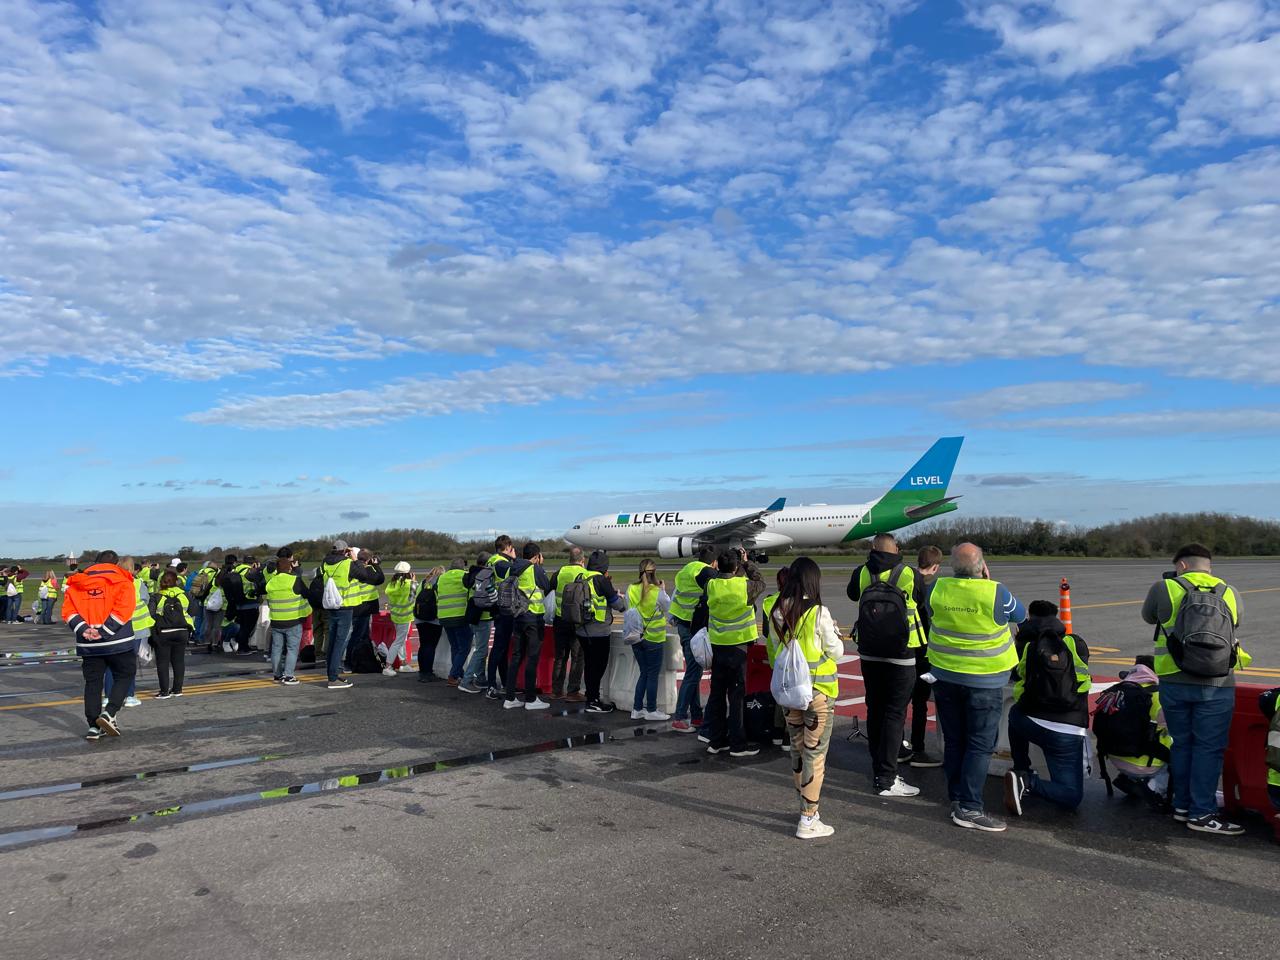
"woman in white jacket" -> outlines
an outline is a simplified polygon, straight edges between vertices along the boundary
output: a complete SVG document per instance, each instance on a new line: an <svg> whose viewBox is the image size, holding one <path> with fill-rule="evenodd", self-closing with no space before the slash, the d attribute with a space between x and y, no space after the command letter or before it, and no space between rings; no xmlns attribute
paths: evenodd
<svg viewBox="0 0 1280 960"><path fill-rule="evenodd" d="M818 807L834 719L834 708L838 693L837 662L845 650L830 612L822 603L820 591L821 573L817 563L806 557L799 557L791 564L789 577L770 613L771 628L779 639L779 647L796 642L809 665L814 689L813 698L805 709L789 709L785 716L792 749L791 755L796 787L802 802L801 816L796 831L797 838L812 839L831 835L835 830L819 818Z"/></svg>

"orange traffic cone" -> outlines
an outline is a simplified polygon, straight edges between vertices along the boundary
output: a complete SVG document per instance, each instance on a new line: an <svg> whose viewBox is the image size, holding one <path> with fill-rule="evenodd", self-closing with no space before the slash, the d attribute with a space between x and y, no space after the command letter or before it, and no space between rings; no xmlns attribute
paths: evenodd
<svg viewBox="0 0 1280 960"><path fill-rule="evenodd" d="M1073 633L1070 588L1068 581L1063 577L1060 582L1060 591L1059 618L1065 626L1067 634Z"/></svg>

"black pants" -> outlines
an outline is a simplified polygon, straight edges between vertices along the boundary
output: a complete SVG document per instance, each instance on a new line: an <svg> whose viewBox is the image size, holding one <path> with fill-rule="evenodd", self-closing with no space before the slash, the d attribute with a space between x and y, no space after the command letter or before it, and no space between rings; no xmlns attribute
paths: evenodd
<svg viewBox="0 0 1280 960"><path fill-rule="evenodd" d="M728 745L733 750L747 749L744 721L745 683L748 644L738 645L713 645L709 699L704 712L705 721L704 730L712 746L721 747Z"/></svg>
<svg viewBox="0 0 1280 960"><path fill-rule="evenodd" d="M242 607L237 610L235 619L238 627L237 634L238 649L242 651L248 650L251 646L259 615L259 606L256 604L249 607Z"/></svg>
<svg viewBox="0 0 1280 960"><path fill-rule="evenodd" d="M443 633L443 628L439 623L417 622L416 626L419 640L418 659L420 676L432 675L438 643Z"/></svg>
<svg viewBox="0 0 1280 960"><path fill-rule="evenodd" d="M553 631L555 642L555 659L553 672L552 691L558 695L564 693L577 693L580 688L583 672L583 651L574 625L561 618L556 617L553 624ZM566 687L566 672L568 682Z"/></svg>
<svg viewBox="0 0 1280 960"><path fill-rule="evenodd" d="M867 661L864 657L860 663L866 695L868 745L872 763L873 776L877 786L890 786L897 775L897 758L901 747L907 708L917 679L916 666Z"/></svg>
<svg viewBox="0 0 1280 960"><path fill-rule="evenodd" d="M524 660L524 689L526 702L534 700L537 695L537 674L542 644L543 624L541 618L535 620L515 620L511 644L512 650L505 687L507 700L513 699L519 678L521 661Z"/></svg>
<svg viewBox="0 0 1280 960"><path fill-rule="evenodd" d="M610 636L596 637L578 636L584 663L585 693L588 702L601 700L600 686L608 664L611 640Z"/></svg>
<svg viewBox="0 0 1280 960"><path fill-rule="evenodd" d="M928 672L930 667L927 655L922 652L917 654L916 669L916 679L911 698L911 747L914 753L923 753L925 749L925 741L928 717L928 703L931 696L932 688L930 684L918 678Z"/></svg>
<svg viewBox="0 0 1280 960"><path fill-rule="evenodd" d="M89 725L93 727L102 710L101 701L106 670L110 670L113 675L113 684L106 712L114 717L122 707L136 673L137 655L132 649L125 652L103 656L87 656L82 659L82 674L85 682L84 699L85 716Z"/></svg>
<svg viewBox="0 0 1280 960"><path fill-rule="evenodd" d="M189 635L186 631L160 636L154 633L150 640L154 652L160 693L165 694L182 691L185 671L185 653Z"/></svg>
<svg viewBox="0 0 1280 960"><path fill-rule="evenodd" d="M346 650L345 658L347 662L346 667L349 672L356 672L352 660L352 652L358 648L365 641L370 641L371 620L372 612L357 612L353 614L351 633Z"/></svg>
<svg viewBox="0 0 1280 960"><path fill-rule="evenodd" d="M487 667L487 681L490 688L501 688L505 689L509 673L508 656L514 629L514 618L500 616L495 613L492 645Z"/></svg>

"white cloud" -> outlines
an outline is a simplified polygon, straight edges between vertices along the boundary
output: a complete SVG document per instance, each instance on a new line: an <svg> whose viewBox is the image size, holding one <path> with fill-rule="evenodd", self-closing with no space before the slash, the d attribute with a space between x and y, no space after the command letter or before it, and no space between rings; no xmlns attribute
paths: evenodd
<svg viewBox="0 0 1280 960"><path fill-rule="evenodd" d="M1062 431L1100 433L1128 436L1143 434L1166 435L1174 433L1178 435L1194 434L1209 438L1245 434L1280 434L1280 411L1268 408L1194 408L1175 410L1143 411L1088 416L1052 417L1000 422L1000 429L1014 428L1033 431Z"/></svg>
<svg viewBox="0 0 1280 960"><path fill-rule="evenodd" d="M1094 403L1129 398L1145 392L1145 387L1141 384L1099 380L1065 380L1017 384L993 388L949 401L946 406L957 414L964 414L971 418L999 415L1043 408Z"/></svg>

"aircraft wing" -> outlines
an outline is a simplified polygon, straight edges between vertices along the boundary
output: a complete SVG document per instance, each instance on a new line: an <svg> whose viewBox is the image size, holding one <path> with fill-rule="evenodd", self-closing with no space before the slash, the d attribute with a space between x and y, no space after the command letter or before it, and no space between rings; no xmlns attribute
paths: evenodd
<svg viewBox="0 0 1280 960"><path fill-rule="evenodd" d="M764 509L739 516L702 529L690 535L699 540L716 542L748 537L761 531L764 527L759 521L763 518L782 510L785 505L785 497L780 497Z"/></svg>

